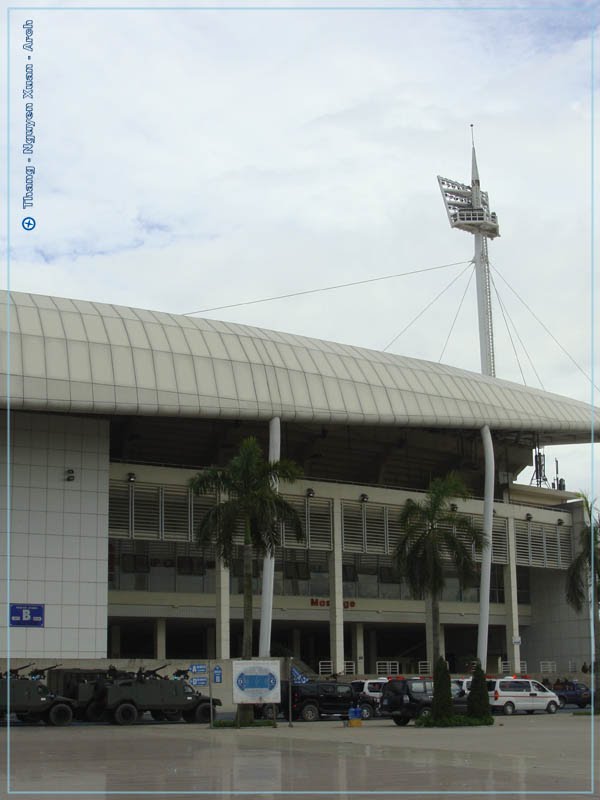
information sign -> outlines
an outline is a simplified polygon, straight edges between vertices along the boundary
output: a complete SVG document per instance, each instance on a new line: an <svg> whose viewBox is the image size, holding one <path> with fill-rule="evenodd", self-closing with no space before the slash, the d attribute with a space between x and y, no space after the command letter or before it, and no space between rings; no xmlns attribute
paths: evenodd
<svg viewBox="0 0 600 800"><path fill-rule="evenodd" d="M10 627L44 627L45 609L45 605L23 604L14 604L10 603Z"/></svg>
<svg viewBox="0 0 600 800"><path fill-rule="evenodd" d="M280 661L252 661L236 661L232 662L233 674L233 703L279 703L281 700Z"/></svg>

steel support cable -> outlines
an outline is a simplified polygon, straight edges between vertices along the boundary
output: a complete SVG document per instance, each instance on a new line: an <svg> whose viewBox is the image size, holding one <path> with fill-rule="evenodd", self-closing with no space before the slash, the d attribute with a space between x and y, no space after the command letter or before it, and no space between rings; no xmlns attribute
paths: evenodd
<svg viewBox="0 0 600 800"><path fill-rule="evenodd" d="M383 352L387 351L397 340L405 332L454 284L467 270L472 265L472 261L469 261L466 267L441 290L396 336L383 348Z"/></svg>
<svg viewBox="0 0 600 800"><path fill-rule="evenodd" d="M533 317L560 349L569 359L572 363L584 376L597 391L600 391L600 388L596 385L588 374L577 362L563 346L551 331L535 313L531 308L520 296L502 275L496 267L491 265L494 270L511 291L530 313Z"/></svg>
<svg viewBox="0 0 600 800"><path fill-rule="evenodd" d="M490 279L495 292L505 325L511 344L517 363L523 383L526 387L527 384L521 364L515 344L509 326L507 317L508 313L501 298L493 279ZM510 320L513 325L514 328L514 323Z"/></svg>
<svg viewBox="0 0 600 800"><path fill-rule="evenodd" d="M442 350L440 355L438 359L438 363L440 363L442 359L448 344L456 323L462 307L464 301L472 280L474 273L474 269L470 275L466 286L460 301L449 331L447 336Z"/></svg>
<svg viewBox="0 0 600 800"><path fill-rule="evenodd" d="M494 282L494 287L499 303L503 306L507 316L512 326L516 336L524 351L528 361L536 377L540 384L541 388L545 391L545 386L539 374L536 369L534 362L522 338L514 321L511 317L506 306L503 302L495 283Z"/></svg>
<svg viewBox="0 0 600 800"><path fill-rule="evenodd" d="M190 316L196 314L233 308L301 296L339 289L362 285L428 272L461 265L467 263L466 261L460 261L432 267L412 270L406 272L383 276L335 285L289 293L285 294L231 304L208 308L198 310L184 313L183 316Z"/></svg>

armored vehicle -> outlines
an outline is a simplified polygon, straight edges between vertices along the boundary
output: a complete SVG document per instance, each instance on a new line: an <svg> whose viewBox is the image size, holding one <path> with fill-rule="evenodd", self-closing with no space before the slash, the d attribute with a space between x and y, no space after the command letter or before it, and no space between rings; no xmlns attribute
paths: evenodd
<svg viewBox="0 0 600 800"><path fill-rule="evenodd" d="M210 722L210 698L194 691L186 680L171 679L157 674L161 667L151 671L139 670L136 674L120 672L112 668L108 670L56 670L48 674L49 685L60 689L76 703L76 714L79 718L94 721L108 720L121 725L131 724L148 710L154 719L176 721L182 718L187 722ZM215 707L222 705L220 700L212 699L213 719L216 714Z"/></svg>
<svg viewBox="0 0 600 800"><path fill-rule="evenodd" d="M41 721L48 725L59 726L69 725L73 719L74 705L73 701L68 698L55 694L42 681L16 677L1 677L0 682L0 715L4 718L8 709L7 689L10 683L10 711L15 714L20 721L31 723L37 723Z"/></svg>

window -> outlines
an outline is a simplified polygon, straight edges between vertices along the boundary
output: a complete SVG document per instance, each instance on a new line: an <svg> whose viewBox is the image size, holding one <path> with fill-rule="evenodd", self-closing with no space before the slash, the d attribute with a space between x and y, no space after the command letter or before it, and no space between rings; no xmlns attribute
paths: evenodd
<svg viewBox="0 0 600 800"><path fill-rule="evenodd" d="M344 698L346 697L351 698L353 693L351 687L347 685L343 686L337 686L337 696Z"/></svg>
<svg viewBox="0 0 600 800"><path fill-rule="evenodd" d="M121 556L121 571L124 573L147 573L150 571L148 555L141 555L133 553L123 553Z"/></svg>
<svg viewBox="0 0 600 800"><path fill-rule="evenodd" d="M355 582L357 579L357 571L355 566L351 564L345 564L342 566L343 582Z"/></svg>

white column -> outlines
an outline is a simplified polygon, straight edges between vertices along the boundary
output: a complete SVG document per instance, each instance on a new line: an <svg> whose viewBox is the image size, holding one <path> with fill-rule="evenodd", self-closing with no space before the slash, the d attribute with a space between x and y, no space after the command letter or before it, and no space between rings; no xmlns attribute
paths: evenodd
<svg viewBox="0 0 600 800"><path fill-rule="evenodd" d="M337 499L333 505L333 551L329 554L330 620L330 657L333 663L333 670L334 674L342 672L344 667L344 635L343 602L342 546L342 535L341 502Z"/></svg>
<svg viewBox="0 0 600 800"><path fill-rule="evenodd" d="M520 652L520 640L518 607L515 530L513 518L508 518L508 564L504 566L504 584L506 631L506 650L508 658L511 663L511 669L513 673L519 673L521 657Z"/></svg>
<svg viewBox="0 0 600 800"><path fill-rule="evenodd" d="M225 567L221 561L217 559L216 568L216 659L226 659L230 658L230 580L229 569Z"/></svg>
<svg viewBox="0 0 600 800"><path fill-rule="evenodd" d="M272 617L275 559L267 554L264 559L263 564L259 645L259 657L270 657ZM269 451L268 458L269 462L280 461L281 437L280 419L276 417L269 422Z"/></svg>
<svg viewBox="0 0 600 800"><path fill-rule="evenodd" d="M485 425L481 430L484 454L485 472L484 499L484 521L483 528L487 546L483 549L481 570L480 593L480 610L478 634L477 655L483 670L486 672L488 639L489 613L489 601L492 554L493 509L494 489L494 456L492 439L489 426Z"/></svg>
<svg viewBox="0 0 600 800"><path fill-rule="evenodd" d="M156 658L163 661L166 657L166 618L158 618L155 622L155 640Z"/></svg>
<svg viewBox="0 0 600 800"><path fill-rule="evenodd" d="M361 675L366 673L364 642L364 626L362 622L353 623L352 634L353 656L354 663L355 661L356 674Z"/></svg>

